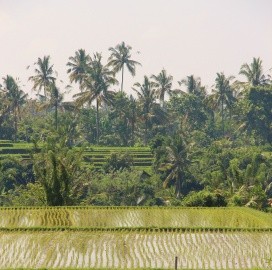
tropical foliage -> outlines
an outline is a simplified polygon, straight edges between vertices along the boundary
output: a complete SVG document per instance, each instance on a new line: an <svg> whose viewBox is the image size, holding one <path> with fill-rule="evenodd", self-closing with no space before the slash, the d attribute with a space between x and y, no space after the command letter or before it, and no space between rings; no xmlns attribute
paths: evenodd
<svg viewBox="0 0 272 270"><path fill-rule="evenodd" d="M113 72L116 73L120 71L122 72L121 85L121 91L123 92L124 72L124 68L126 67L130 73L131 75L135 76L136 68L137 65L141 65L140 63L136 61L131 59L131 53L132 47L128 45L127 46L124 41L120 44L116 45L116 48L110 47L109 50L111 53L109 60L108 65L113 67Z"/></svg>
<svg viewBox="0 0 272 270"><path fill-rule="evenodd" d="M116 46L109 48L109 57L104 57L99 53L89 53L83 49L77 50L67 61L67 76L70 81L70 88L76 86L72 100L66 101L65 91L49 56L39 57L34 66L33 74L29 78L32 87L38 94L38 99L29 99L19 80L9 75L3 75L0 90L0 150L0 197L2 205L25 204L67 205L74 204L115 205L162 205L166 204L196 206L248 205L257 208L264 208L272 194L272 157L271 153L272 133L271 122L272 92L270 76L263 71L262 59L253 57L252 63L245 63L241 65L239 74L244 81L234 80L234 76L226 76L223 71L216 73L213 87L203 86L200 78L193 74L188 76L182 75L181 80L177 81L163 68L157 75L145 76L141 82L135 82L131 90L124 86L125 68L134 76L140 63L135 60L131 46L122 42ZM121 72L120 91L116 88L118 84L118 72ZM26 150L22 141L26 141L33 145ZM111 147L116 147L114 151L99 147ZM84 155L79 154L79 147L83 147ZM8 149L7 144L13 144L15 149ZM30 201L30 194L37 197Z"/></svg>

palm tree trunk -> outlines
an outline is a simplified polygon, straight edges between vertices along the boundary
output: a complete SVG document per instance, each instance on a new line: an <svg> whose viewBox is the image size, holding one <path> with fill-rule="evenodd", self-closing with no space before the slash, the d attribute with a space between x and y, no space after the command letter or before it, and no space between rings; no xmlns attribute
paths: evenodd
<svg viewBox="0 0 272 270"><path fill-rule="evenodd" d="M164 93L162 93L160 97L160 104L163 109L165 107L164 98Z"/></svg>
<svg viewBox="0 0 272 270"><path fill-rule="evenodd" d="M123 145L128 146L129 138L129 134L130 136L129 131L129 123L127 119L125 117L124 120L123 124L125 128L124 136Z"/></svg>
<svg viewBox="0 0 272 270"><path fill-rule="evenodd" d="M221 107L221 118L222 124L221 122L222 126L222 134L224 137L224 105L223 100L222 98Z"/></svg>
<svg viewBox="0 0 272 270"><path fill-rule="evenodd" d="M99 145L99 103L97 98L96 101L96 124L97 138L96 137L97 141L97 145Z"/></svg>
<svg viewBox="0 0 272 270"><path fill-rule="evenodd" d="M144 136L144 144L146 147L147 143L147 125L148 127L147 119L145 119L145 123Z"/></svg>
<svg viewBox="0 0 272 270"><path fill-rule="evenodd" d="M14 137L15 143L17 140L17 131L18 127L17 120L17 111L15 106L14 113L14 124L15 132Z"/></svg>
<svg viewBox="0 0 272 270"><path fill-rule="evenodd" d="M122 67L122 73L121 86L121 92L123 92L123 86L124 72L124 64Z"/></svg>
<svg viewBox="0 0 272 270"><path fill-rule="evenodd" d="M182 183L181 184L182 180L182 174L180 173L177 174L176 185L176 197L179 198L180 198L181 192L181 191L182 187L181 189Z"/></svg>
<svg viewBox="0 0 272 270"><path fill-rule="evenodd" d="M131 146L134 146L134 139L135 127L135 123L136 122L132 121L131 128Z"/></svg>
<svg viewBox="0 0 272 270"><path fill-rule="evenodd" d="M55 126L57 132L58 129L58 102L56 102L55 107Z"/></svg>

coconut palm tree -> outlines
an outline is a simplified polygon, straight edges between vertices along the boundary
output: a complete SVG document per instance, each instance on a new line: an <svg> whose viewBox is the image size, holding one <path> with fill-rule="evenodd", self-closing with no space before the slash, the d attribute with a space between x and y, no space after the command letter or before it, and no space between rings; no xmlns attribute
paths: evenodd
<svg viewBox="0 0 272 270"><path fill-rule="evenodd" d="M4 90L6 94L6 99L7 99L9 106L8 104L9 109L12 113L14 118L14 140L17 141L18 121L19 116L20 118L20 110L21 106L25 103L27 95L20 88L18 78L16 81L12 76L8 75L7 76L3 78L4 88Z"/></svg>
<svg viewBox="0 0 272 270"><path fill-rule="evenodd" d="M82 91L82 86L84 79L85 75L86 77L86 72L88 68L91 58L89 54L86 54L85 50L83 49L79 49L79 50L75 52L75 56L73 57L69 57L69 61L67 64L68 68L67 73L69 74L69 78L71 83L76 82L74 83L79 83L80 88Z"/></svg>
<svg viewBox="0 0 272 270"><path fill-rule="evenodd" d="M28 77L30 78L28 79L34 83L33 88L33 89L38 91L38 95L43 89L44 96L46 100L47 96L47 95L50 91L51 84L54 84L56 79L53 75L54 74L53 65L50 65L50 56L44 56L43 59L39 58L38 59L37 63L34 64L38 67L34 69L35 74L36 75Z"/></svg>
<svg viewBox="0 0 272 270"><path fill-rule="evenodd" d="M75 95L77 105L81 106L86 103L91 104L96 99L96 120L97 144L99 144L99 134L100 136L99 127L99 107L104 104L109 104L112 100L115 92L108 90L111 85L117 84L117 80L115 79L112 71L107 68L109 67L102 65L102 55L96 52L91 59L89 64L86 70L86 76L84 76L82 83L82 87L83 91Z"/></svg>
<svg viewBox="0 0 272 270"><path fill-rule="evenodd" d="M253 58L253 62L249 65L250 64L245 63L241 66L239 74L240 74L246 77L247 81L251 86L266 85L269 83L269 79L265 77L264 73L263 75L262 60L259 58Z"/></svg>
<svg viewBox="0 0 272 270"><path fill-rule="evenodd" d="M128 120L130 124L131 128L131 146L134 146L135 138L135 127L137 120L137 106L136 99L131 95L130 94L130 99L129 101L130 105L130 109L128 117Z"/></svg>
<svg viewBox="0 0 272 270"><path fill-rule="evenodd" d="M166 147L166 162L161 165L161 170L165 170L169 173L163 183L163 187L165 188L170 184L173 180L175 184L175 192L177 197L180 197L182 190L185 185L185 180L186 172L188 171L188 167L190 163L188 156L188 152L187 147L185 141L181 137L176 135L168 144Z"/></svg>
<svg viewBox="0 0 272 270"><path fill-rule="evenodd" d="M141 108L141 117L144 123L144 143L146 146L147 142L147 132L151 123L150 122L154 115L152 113L152 109L155 103L156 97L156 90L153 82L149 80L147 76L144 76L144 84L136 83L133 85L138 88L132 88L137 94Z"/></svg>
<svg viewBox="0 0 272 270"><path fill-rule="evenodd" d="M61 103L63 99L63 95L60 92L59 88L54 84L53 84L51 88L50 95L50 103L53 105L54 109L55 127L56 130L58 130L58 111Z"/></svg>
<svg viewBox="0 0 272 270"><path fill-rule="evenodd" d="M3 122L6 116L9 112L9 103L6 97L6 92L2 85L0 85L0 127Z"/></svg>
<svg viewBox="0 0 272 270"><path fill-rule="evenodd" d="M187 78L180 81L178 81L178 83L180 86L185 85L187 93L197 95L195 96L200 96L205 95L205 88L201 86L201 81L199 77L194 77L194 75L189 75L191 76L187 76Z"/></svg>
<svg viewBox="0 0 272 270"><path fill-rule="evenodd" d="M108 65L113 67L114 74L120 71L122 72L121 87L121 91L123 92L124 71L124 67L126 66L126 67L133 77L135 74L136 65L141 65L140 63L131 59L131 52L130 52L132 48L131 46L125 44L125 42L121 42L123 43L117 45L115 48L111 47L110 46L109 50L111 54L108 60Z"/></svg>
<svg viewBox="0 0 272 270"><path fill-rule="evenodd" d="M165 69L163 69L157 76L152 74L151 79L155 80L154 81L154 87L156 88L156 92L159 99L162 107L164 107L164 105L165 93L166 93L170 94L172 86L172 82L173 78L171 75L168 76Z"/></svg>
<svg viewBox="0 0 272 270"><path fill-rule="evenodd" d="M234 78L233 76L225 77L225 75L221 72L222 73L217 73L217 76L215 80L215 89L213 89L213 93L212 97L216 105L220 108L221 114L222 133L224 136L224 125L225 109L228 108L228 109L232 106L235 101L235 100L232 87L230 83Z"/></svg>
<svg viewBox="0 0 272 270"><path fill-rule="evenodd" d="M43 148L41 152L37 153L31 154L33 165L33 170L37 180L40 182L44 190L46 199L47 205L54 206L70 205L72 201L71 198L72 189L72 185L79 176L80 163L82 159L82 151L73 150L62 146L58 146L56 142L51 138L50 138Z"/></svg>
<svg viewBox="0 0 272 270"><path fill-rule="evenodd" d="M51 97L44 102L38 107L39 110L43 110L54 109L54 123L55 129L57 132L58 128L58 116L60 107L64 107L62 103L63 99L63 94L61 94L59 89L56 85L55 83L54 83L50 85L48 89L50 91L49 93L49 97Z"/></svg>

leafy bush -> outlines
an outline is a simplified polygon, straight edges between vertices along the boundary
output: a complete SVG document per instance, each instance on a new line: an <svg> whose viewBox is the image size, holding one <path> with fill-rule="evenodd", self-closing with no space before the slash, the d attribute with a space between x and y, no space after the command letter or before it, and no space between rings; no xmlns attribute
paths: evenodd
<svg viewBox="0 0 272 270"><path fill-rule="evenodd" d="M13 190L10 190L7 194L3 195L3 196L5 200L5 205L20 206L37 206L46 205L46 198L44 190L41 184L39 183L29 183L25 186L22 185L17 187Z"/></svg>
<svg viewBox="0 0 272 270"><path fill-rule="evenodd" d="M133 160L131 155L127 152L123 153L112 153L108 159L107 159L105 164L103 166L103 170L106 172L122 170L127 169L129 170L133 164Z"/></svg>
<svg viewBox="0 0 272 270"><path fill-rule="evenodd" d="M94 172L89 181L89 187L88 193L84 199L84 204L99 205L114 205L118 206L125 205L130 206L143 205L156 204L156 202L150 202L155 196L155 191L157 187L157 178L146 176L143 172L132 170L133 171L124 170L122 171L113 171L106 174L102 174L98 172Z"/></svg>
<svg viewBox="0 0 272 270"><path fill-rule="evenodd" d="M16 185L25 185L29 182L33 182L34 181L34 177L31 164L25 164L15 157L9 156L7 156L2 159L0 159L0 193L2 192L6 192L10 190L15 188Z"/></svg>
<svg viewBox="0 0 272 270"><path fill-rule="evenodd" d="M190 193L183 199L182 204L184 206L192 206L197 207L195 206L208 207L222 207L227 205L227 201L225 196L226 195L216 191L212 192L207 190L201 190L203 191L196 192L194 191Z"/></svg>

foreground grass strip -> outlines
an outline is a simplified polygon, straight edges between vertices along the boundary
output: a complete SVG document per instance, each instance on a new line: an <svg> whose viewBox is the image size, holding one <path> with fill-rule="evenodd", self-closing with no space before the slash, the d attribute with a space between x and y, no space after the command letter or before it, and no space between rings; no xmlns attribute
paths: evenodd
<svg viewBox="0 0 272 270"><path fill-rule="evenodd" d="M63 231L78 232L133 232L148 232L146 233L152 232L167 233L171 232L176 233L174 232L185 233L195 233L216 232L220 233L237 232L258 232L260 233L265 232L267 233L272 232L272 228L238 228L228 227L230 228L222 227L205 227L207 228L199 227L200 228L194 227L103 227L46 227L4 227L0 228L0 232L41 232L46 231L59 232Z"/></svg>
<svg viewBox="0 0 272 270"><path fill-rule="evenodd" d="M190 232L159 232L155 231L145 232L92 232L73 232L69 231L57 232L31 232L0 232L0 269L15 268L30 268L37 269L41 268L52 269L70 268L105 269L147 269L151 268L160 269L174 269L174 256L179 258L179 269L272 269L271 261L272 233L240 232L230 232L226 233L214 232L204 232L200 233Z"/></svg>
<svg viewBox="0 0 272 270"><path fill-rule="evenodd" d="M56 270L110 270L108 269L110 268L60 268L56 268ZM52 270L49 268L16 268L16 270ZM134 270L165 270L162 268L131 268ZM253 267L255 268L239 269L235 269L238 270L267 270L263 268L257 268ZM184 270L202 270L200 269L189 269L181 268ZM14 270L14 268L8 268L6 269L1 269L4 270ZM116 268L111 268L110 269L115 270L120 270Z"/></svg>

